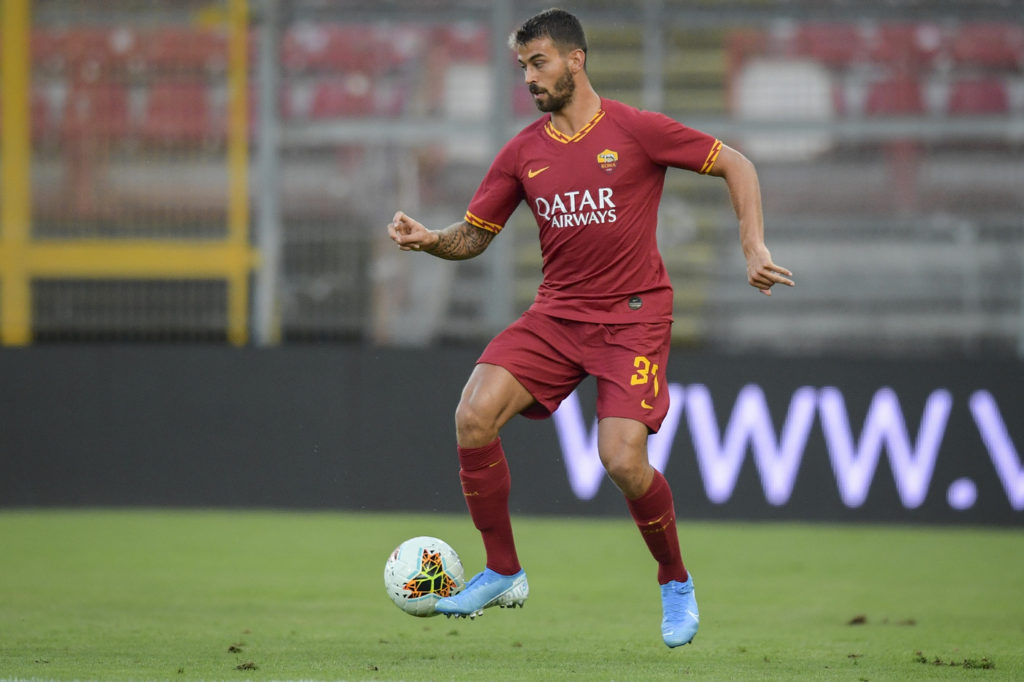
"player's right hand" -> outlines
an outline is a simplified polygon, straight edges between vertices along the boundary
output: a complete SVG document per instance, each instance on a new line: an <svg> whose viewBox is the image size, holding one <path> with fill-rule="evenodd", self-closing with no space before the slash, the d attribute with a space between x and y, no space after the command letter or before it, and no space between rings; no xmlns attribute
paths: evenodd
<svg viewBox="0 0 1024 682"><path fill-rule="evenodd" d="M420 223L398 210L388 225L388 235L404 251L419 251L431 247L437 240L437 236Z"/></svg>

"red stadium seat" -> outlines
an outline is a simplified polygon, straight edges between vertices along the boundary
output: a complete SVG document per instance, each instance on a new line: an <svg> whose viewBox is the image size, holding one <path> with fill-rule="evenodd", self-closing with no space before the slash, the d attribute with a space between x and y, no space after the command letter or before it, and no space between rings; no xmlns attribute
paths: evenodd
<svg viewBox="0 0 1024 682"><path fill-rule="evenodd" d="M490 33L486 25L466 22L455 24L446 28L440 38L449 53L449 58L454 61L487 62L490 58L491 50Z"/></svg>
<svg viewBox="0 0 1024 682"><path fill-rule="evenodd" d="M1009 23L1005 24L978 23L962 25L954 34L952 46L952 57L960 63L1002 68L1012 68L1024 65L1024 25Z"/></svg>
<svg viewBox="0 0 1024 682"><path fill-rule="evenodd" d="M1008 113L1010 108L1009 96L1005 84L1000 80L993 78L962 80L954 83L951 90L948 111L950 115L996 115Z"/></svg>
<svg viewBox="0 0 1024 682"><path fill-rule="evenodd" d="M310 118L315 119L362 116L369 116L375 113L375 105L373 89L367 75L326 79L315 87L309 112Z"/></svg>
<svg viewBox="0 0 1024 682"><path fill-rule="evenodd" d="M298 71L315 70L337 72L355 71L373 74L380 73L392 68L397 58L394 46L371 25L322 25L300 24L289 28L282 41L281 61L288 70Z"/></svg>
<svg viewBox="0 0 1024 682"><path fill-rule="evenodd" d="M140 41L135 31L127 27L114 26L94 28L76 28L67 32L57 40L56 46L62 51L65 69L75 77L90 80L96 80L101 73L125 69L132 66L139 58Z"/></svg>
<svg viewBox="0 0 1024 682"><path fill-rule="evenodd" d="M80 84L73 87L67 96L61 127L63 135L75 138L88 138L111 139L128 137L132 131L127 90L123 87L109 83L101 84Z"/></svg>
<svg viewBox="0 0 1024 682"><path fill-rule="evenodd" d="M920 84L911 78L902 76L875 83L869 88L865 109L867 114L873 116L887 116L920 115L925 113L925 102Z"/></svg>
<svg viewBox="0 0 1024 682"><path fill-rule="evenodd" d="M871 61L909 66L920 67L928 64L935 60L945 47L946 38L940 26L929 24L882 24L870 33L868 54Z"/></svg>
<svg viewBox="0 0 1024 682"><path fill-rule="evenodd" d="M829 65L843 66L862 58L867 54L868 45L863 31L855 24L807 24L799 28L793 42L793 46L797 54L808 57Z"/></svg>
<svg viewBox="0 0 1024 682"><path fill-rule="evenodd" d="M748 59L764 55L768 49L770 42L768 33L759 29L747 28L737 28L729 31L726 40L726 48L731 69L737 69Z"/></svg>
<svg viewBox="0 0 1024 682"><path fill-rule="evenodd" d="M145 59L147 67L167 71L196 71L219 72L225 70L228 58L228 41L223 31L188 27L172 27L157 30L146 36Z"/></svg>
<svg viewBox="0 0 1024 682"><path fill-rule="evenodd" d="M136 28L127 26L111 26L68 29L54 29L38 28L33 30L30 39L30 48L33 67L48 73L62 73L77 80L96 81L112 71L136 70L143 66L143 55L146 39Z"/></svg>
<svg viewBox="0 0 1024 682"><path fill-rule="evenodd" d="M213 119L208 93L205 85L194 83L164 82L153 86L149 92L145 115L142 125L142 135L148 141L158 143L192 143L209 142L223 137L224 133L223 126L216 126Z"/></svg>
<svg viewBox="0 0 1024 682"><path fill-rule="evenodd" d="M40 68L50 71L60 71L66 66L67 56L63 47L66 32L58 30L34 29L30 38L30 49L33 68Z"/></svg>

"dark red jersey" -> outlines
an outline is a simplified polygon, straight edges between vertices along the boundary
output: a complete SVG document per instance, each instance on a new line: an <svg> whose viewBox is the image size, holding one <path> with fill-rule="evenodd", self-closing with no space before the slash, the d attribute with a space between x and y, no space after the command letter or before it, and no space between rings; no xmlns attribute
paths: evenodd
<svg viewBox="0 0 1024 682"><path fill-rule="evenodd" d="M531 309L568 320L620 323L672 320L672 288L656 242L657 217L667 166L709 173L721 148L721 141L658 113L642 111L613 100L602 99L602 110L571 139L555 130L548 116L539 119L508 142L499 153L468 206L466 222L497 234L523 199L529 204L538 225L543 262L543 280Z"/></svg>

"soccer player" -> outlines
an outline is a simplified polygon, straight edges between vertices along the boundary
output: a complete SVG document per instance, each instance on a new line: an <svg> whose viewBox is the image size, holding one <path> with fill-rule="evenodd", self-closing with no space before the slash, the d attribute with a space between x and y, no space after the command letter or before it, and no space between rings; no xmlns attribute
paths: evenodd
<svg viewBox="0 0 1024 682"><path fill-rule="evenodd" d="M463 220L442 230L431 230L399 210L388 227L389 237L404 251L420 251L454 261L482 254L522 200L527 202L538 224L544 277L532 306L487 345L468 379L455 413L461 484L471 518L481 534L486 554L486 569L472 578L460 594L437 601L436 612L473 618L490 606L521 607L528 596L528 583L516 551L508 506L511 476L498 432L516 413L535 418L547 418L588 374L597 378L598 453L607 473L624 495L628 508L656 564L663 605L662 636L669 648L689 643L697 633L699 618L692 579L681 558L672 494L665 477L648 463L646 440L661 427L670 400L663 371L668 362L673 293L656 241L657 211L668 166L724 178L737 217L749 284L768 296L775 284L793 285L790 271L774 263L765 244L759 185L755 168L745 157L715 138L661 115L598 96L586 73L587 43L581 24L571 13L551 8L529 19L509 38L537 108L546 114L515 136L500 151L469 204Z"/></svg>

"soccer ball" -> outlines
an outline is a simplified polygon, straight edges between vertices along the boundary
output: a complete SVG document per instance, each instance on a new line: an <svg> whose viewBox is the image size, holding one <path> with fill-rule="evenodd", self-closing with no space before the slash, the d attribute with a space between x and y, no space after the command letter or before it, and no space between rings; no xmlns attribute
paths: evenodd
<svg viewBox="0 0 1024 682"><path fill-rule="evenodd" d="M465 584L463 566L455 550L442 540L427 535L406 540L393 551L385 564L384 581L387 594L398 607L408 614L420 617L435 616L434 605L438 599L451 596L461 591Z"/></svg>

